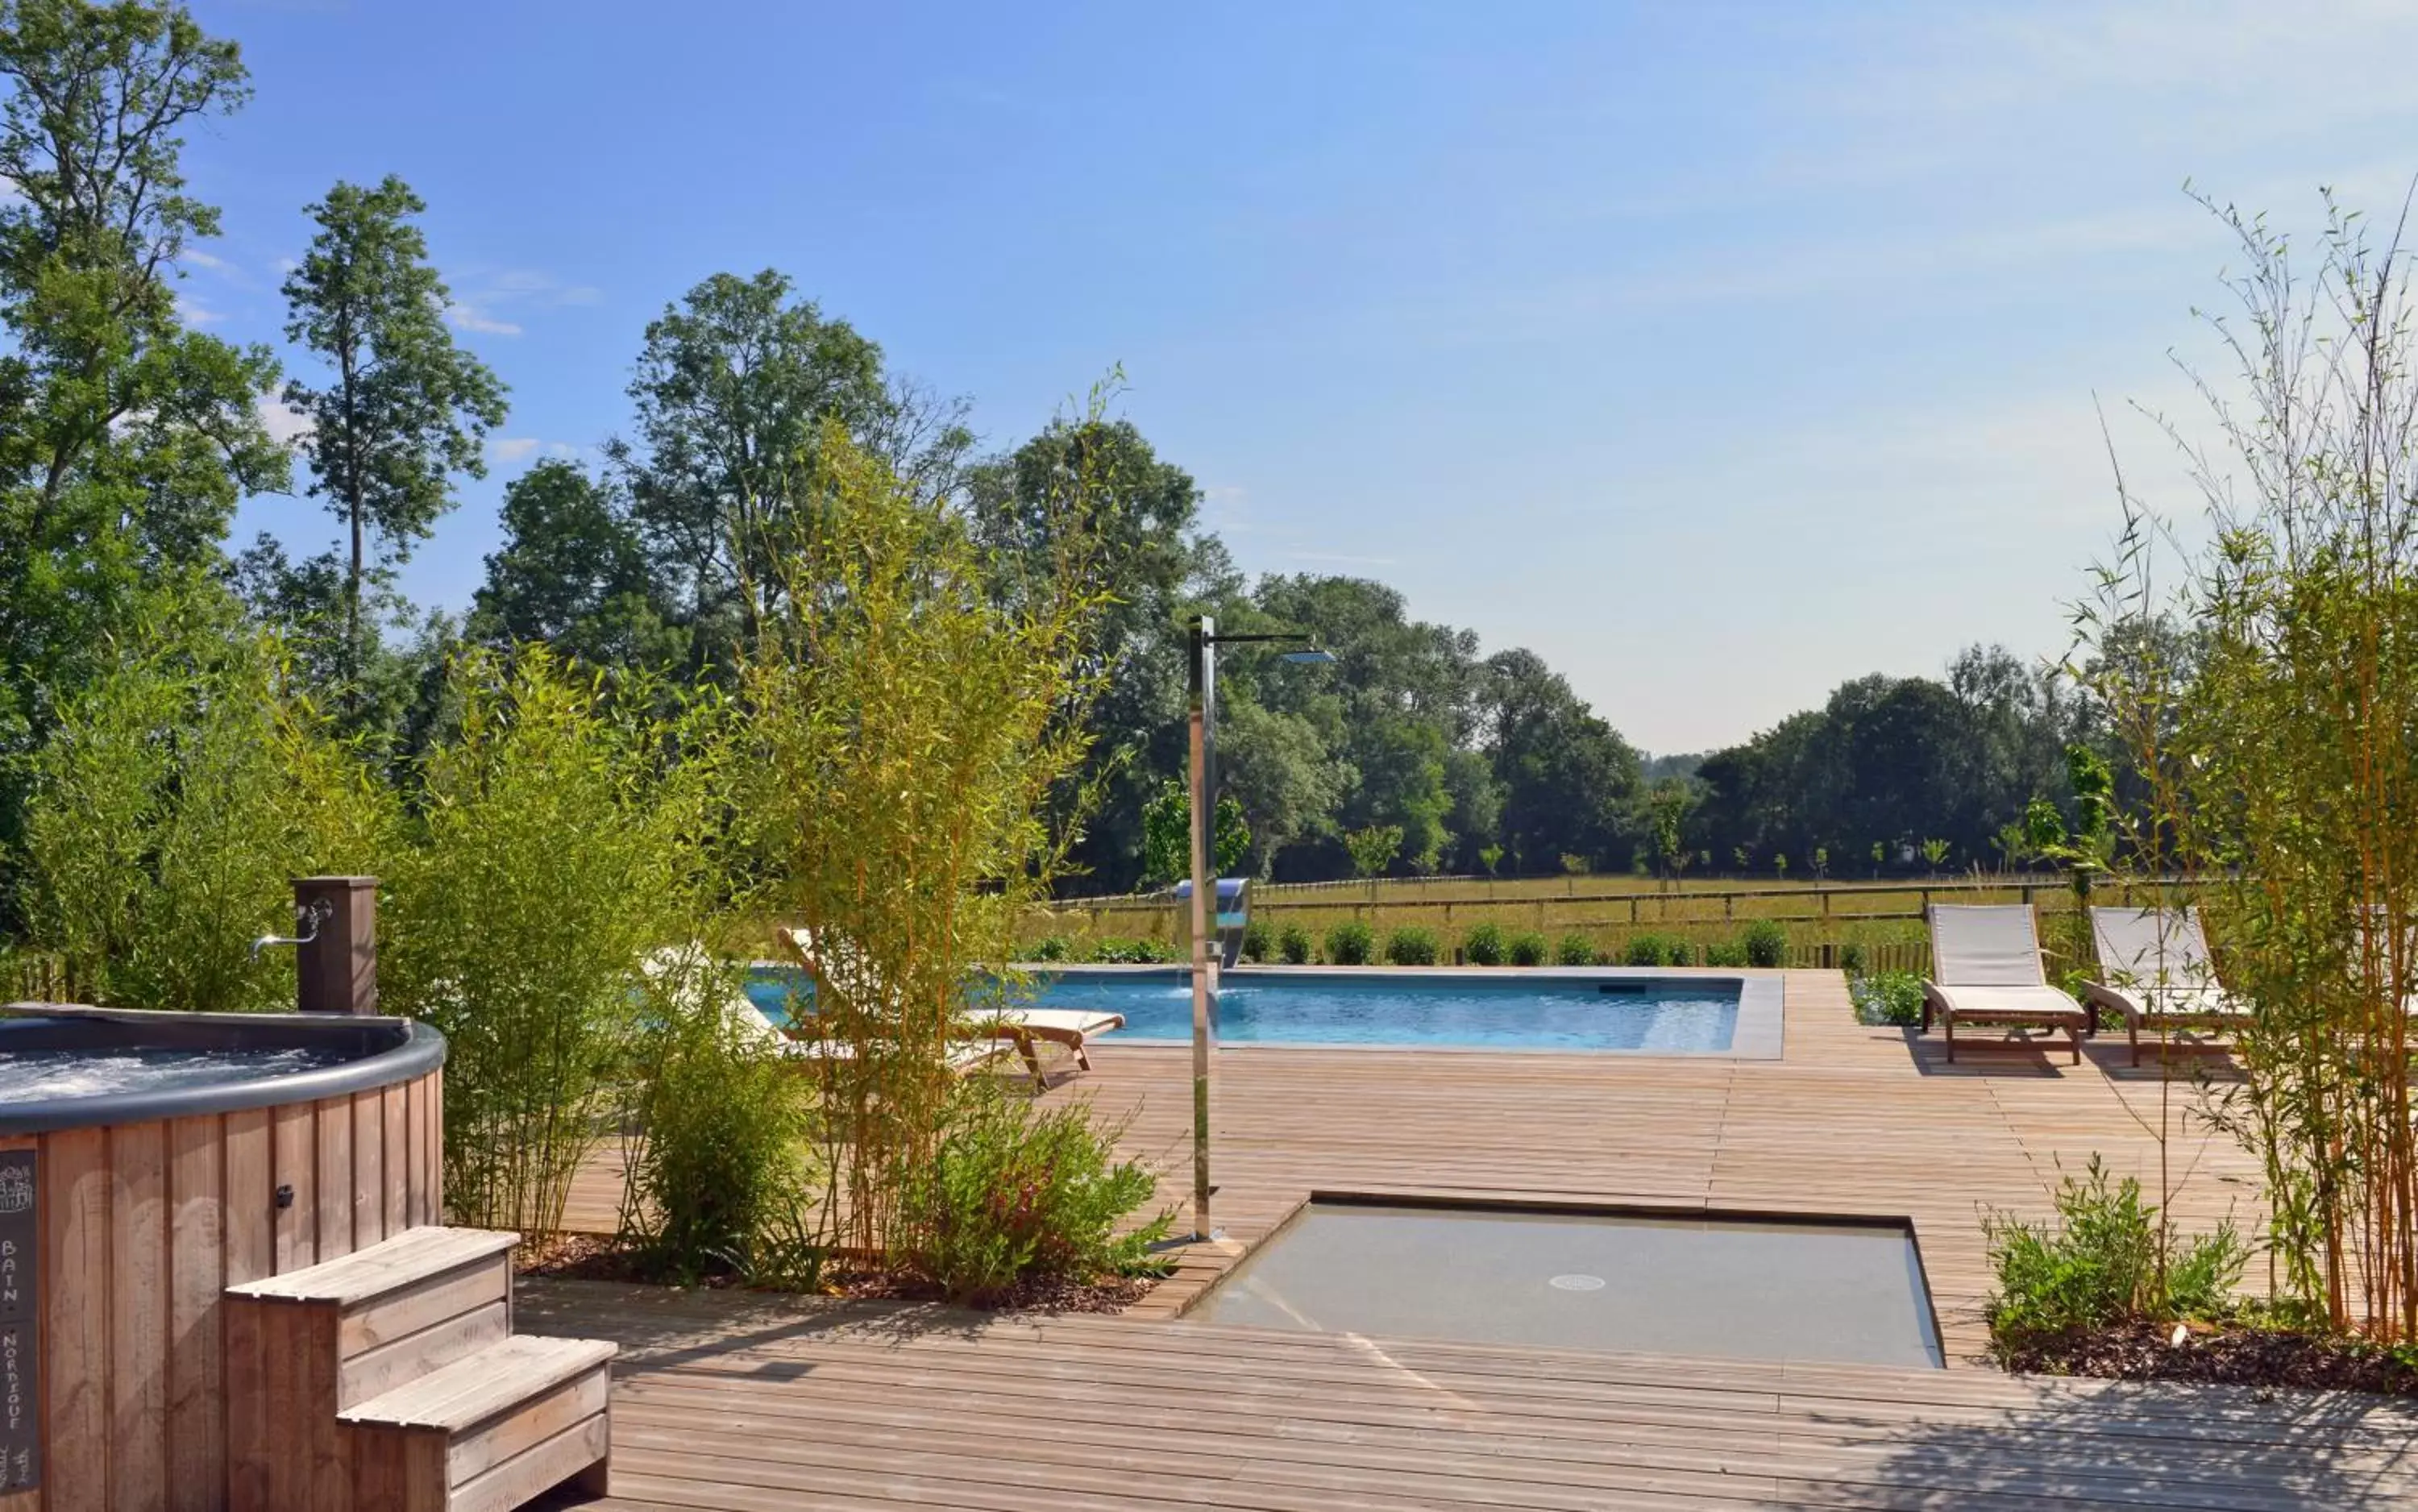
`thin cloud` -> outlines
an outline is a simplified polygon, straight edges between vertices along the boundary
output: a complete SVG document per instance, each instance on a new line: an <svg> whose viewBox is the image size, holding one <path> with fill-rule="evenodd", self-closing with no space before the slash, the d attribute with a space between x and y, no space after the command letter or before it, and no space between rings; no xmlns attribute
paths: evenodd
<svg viewBox="0 0 2418 1512"><path fill-rule="evenodd" d="M490 271L476 270L460 281L459 291L446 313L449 322L460 330L503 336L516 336L524 333L524 318L528 313L595 304L603 294L593 285L568 283L551 274L535 269L509 268Z"/></svg>
<svg viewBox="0 0 2418 1512"><path fill-rule="evenodd" d="M549 274L531 269L511 269L496 274L482 282L483 296L489 302L513 300L523 301L541 307L553 307L593 304L601 298L601 290L591 285L566 283Z"/></svg>
<svg viewBox="0 0 2418 1512"><path fill-rule="evenodd" d="M508 436L492 439L488 444L489 454L499 463L516 463L540 453L549 458L578 461L584 454L584 449L570 443L547 440L533 436Z"/></svg>
<svg viewBox="0 0 2418 1512"><path fill-rule="evenodd" d="M472 304L457 301L448 307L446 313L447 322L459 329L472 332L518 337L524 331L520 324L493 317Z"/></svg>

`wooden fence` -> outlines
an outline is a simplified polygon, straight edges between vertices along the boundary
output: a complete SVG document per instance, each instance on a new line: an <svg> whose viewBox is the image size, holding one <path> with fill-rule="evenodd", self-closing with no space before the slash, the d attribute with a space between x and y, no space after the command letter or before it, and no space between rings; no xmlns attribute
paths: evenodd
<svg viewBox="0 0 2418 1512"><path fill-rule="evenodd" d="M1279 899L1354 893L1370 893L1383 903L1391 895L1455 892L1454 901L1523 901L1538 895L1588 899L1638 896L1792 895L1815 893L1892 893L1926 889L1936 892L2066 888L2066 875L2053 870L1996 873L1930 874L1926 876L1805 878L1796 880L1713 876L1665 880L1622 874L1598 873L1498 877L1461 874L1253 883L1254 897ZM1149 892L1066 896L1058 900L1061 907L1107 907L1166 902L1173 896L1171 888ZM1422 896L1416 901L1442 901Z"/></svg>
<svg viewBox="0 0 2418 1512"><path fill-rule="evenodd" d="M1930 949L1926 940L1861 942L1859 946L1865 971L1909 971L1927 976L1930 967ZM1814 943L1793 944L1787 950L1786 965L1794 970L1842 970L1847 963L1847 946L1835 940Z"/></svg>
<svg viewBox="0 0 2418 1512"><path fill-rule="evenodd" d="M1698 930L1766 920L1836 936L1858 924L1919 924L1931 903L2008 902L2070 912L2074 894L2061 879L2018 878L1645 892L1572 889L1508 895L1475 888L1454 896L1387 897L1368 883L1283 885L1253 889L1251 911L1272 923L1354 920L1373 926L1422 924L1448 934L1458 926L1483 922L1536 930L1627 928L1636 932L1666 927ZM1081 916L1090 934L1156 933L1175 917L1171 898L1164 894L1060 901L1049 910L1060 919ZM2099 897L2120 903L2158 897L2172 882L2144 879L2103 884Z"/></svg>

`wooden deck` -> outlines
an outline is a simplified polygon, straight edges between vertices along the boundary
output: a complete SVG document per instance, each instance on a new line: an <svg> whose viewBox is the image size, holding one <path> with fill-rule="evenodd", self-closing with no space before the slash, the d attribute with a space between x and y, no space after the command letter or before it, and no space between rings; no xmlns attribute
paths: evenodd
<svg viewBox="0 0 2418 1512"><path fill-rule="evenodd" d="M615 1512L668 1509L983 1509L987 1512L1228 1507L1280 1512L1387 1512L1391 1509L1844 1507L2012 1509L2087 1505L2234 1508L2407 1506L2418 1499L2411 1447L2418 1418L2370 1398L2012 1379L1986 1373L1713 1363L1663 1357L1566 1354L1112 1319L998 1320L928 1309L561 1283L526 1288L517 1326L620 1338L611 1497L557 1503Z"/></svg>
<svg viewBox="0 0 2418 1512"><path fill-rule="evenodd" d="M2415 1504L2418 1415L2362 1398L2009 1380L1978 1361L1988 1266L1978 1217L1985 1207L2043 1214L2058 1175L2095 1153L2158 1190L2160 1102L2171 1097L2173 1205L2185 1221L2257 1220L2255 1168L2190 1117L2191 1087L2124 1068L2120 1042L2100 1046L2079 1068L2033 1053L1941 1064L1936 1045L1853 1024L1836 974L1789 974L1785 1052L1781 1061L1231 1048L1221 1060L1218 1217L1230 1242L1189 1249L1180 1274L1123 1317L1013 1321L929 1310L566 1285L528 1287L523 1326L619 1338L627 1350L616 1397L614 1506L1077 1508L1175 1504L1263 1508L1771 1504L1994 1507L2083 1504L2257 1507ZM1951 1366L1928 1371L1523 1352L1407 1340L1263 1333L1172 1321L1184 1305L1315 1191L1516 1196L1693 1211L1893 1215L1914 1225ZM1133 1115L1127 1144L1166 1169L1169 1199L1188 1187L1186 1052L1112 1042L1094 1050L1095 1072L1049 1092ZM605 1161L582 1178L574 1216L608 1227L620 1178Z"/></svg>

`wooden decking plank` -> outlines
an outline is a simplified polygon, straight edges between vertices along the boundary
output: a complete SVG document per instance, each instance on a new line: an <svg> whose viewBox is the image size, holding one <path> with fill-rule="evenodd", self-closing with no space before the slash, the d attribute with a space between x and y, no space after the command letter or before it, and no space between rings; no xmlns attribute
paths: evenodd
<svg viewBox="0 0 2418 1512"><path fill-rule="evenodd" d="M1782 1392L1834 1413L1851 1402L1875 1413L1910 1399L1935 1411L1962 1402L1982 1412L2092 1399L2142 1389L2104 1382L2030 1382L1968 1372L1905 1372L1875 1367L1784 1367L1624 1355L1547 1357L1480 1346L1432 1346L1387 1341L1387 1358L1425 1367L1435 1383L1462 1392L1481 1391L1492 1378L1522 1382L1516 1393L1528 1400L1602 1396L1605 1388L1671 1400L1683 1392L1746 1391L1766 1407ZM1252 1335L1224 1328L1155 1327L1095 1324L1091 1338L1066 1349L1039 1349L1021 1326L972 1336L937 1336L914 1341L918 1355L950 1352L969 1356L963 1369L977 1374L1079 1373L1118 1389L1148 1389L1178 1370L1188 1380L1233 1375L1251 1397L1298 1395L1299 1388L1326 1391L1359 1381L1354 1343L1318 1335ZM898 1345L877 1322L861 1338L846 1333L763 1341L754 1347L788 1357L818 1357L826 1372L858 1357L878 1372L907 1368ZM2184 1437L2205 1433L2211 1407L2253 1402L2257 1395L2245 1389L2169 1385L2127 1409L2126 1432L2148 1431L2130 1420L2156 1418L2156 1403L2171 1403L2165 1415ZM574 1318L555 1317L555 1326L614 1333L614 1316L585 1310ZM634 1366L647 1359L643 1344L630 1351Z"/></svg>
<svg viewBox="0 0 2418 1512"><path fill-rule="evenodd" d="M1810 1505L2026 1512L2050 1506L2273 1508L2418 1504L2418 1412L2364 1398L2176 1384L2009 1379L1979 1362L1990 1272L1981 1212L2046 1215L2058 1179L2093 1152L2154 1188L2162 1150L2138 1123L2172 1090L2121 1069L2121 1046L2089 1046L2080 1068L2020 1055L1944 1066L1936 1041L1853 1023L1836 974L1790 973L1782 1061L1229 1048L1221 1063L1218 1219L1232 1243L1175 1251L1176 1274L1124 1317L981 1318L937 1308L598 1287L530 1287L522 1298L521 1327L619 1339L616 1474L604 1508L975 1508L989 1512L1236 1506L1263 1511ZM1314 1193L1343 1191L1904 1218L1916 1235L1951 1366L1948 1370L1507 1349L1485 1344L1225 1328L1172 1319ZM1187 1052L1103 1038L1094 1070L1046 1095L1090 1095L1106 1116L1130 1115L1123 1149L1179 1174L1189 1161ZM2259 1222L2256 1164L2174 1106L2170 1168L2192 1174L2167 1202L2185 1223ZM572 1222L609 1229L621 1192L617 1152L606 1152L574 1184Z"/></svg>
<svg viewBox="0 0 2418 1512"><path fill-rule="evenodd" d="M1475 1412L1391 1433L1346 1424L1324 1432L1306 1418L1279 1414L1259 1422L1221 1422L1186 1403L1171 1424L1138 1424L1139 1407L1119 1421L1064 1413L1070 1404L1061 1396L999 1398L995 1422L960 1393L912 1383L883 1389L834 1382L800 1424L824 1437L911 1445L930 1429L937 1402L946 1403L943 1421L975 1436L993 1435L1012 1454L1088 1446L1113 1455L1150 1451L1163 1429L1182 1428L1185 1442L1253 1454L1375 1465L1431 1457L1442 1447L1499 1457L1503 1478L1585 1478L1575 1467L1648 1464L1664 1469L1708 1468L1790 1475L1829 1463L1863 1477L1901 1448L1904 1435L1819 1434L1811 1425L1743 1414L1674 1430L1623 1424L1615 1451L1584 1441L1543 1442L1516 1432L1514 1423ZM2260 1504L2261 1493L2232 1495L2224 1488L2288 1479L2299 1473L2299 1459L2275 1451L2254 1472L2232 1464L2219 1479L2205 1482L2192 1474L2193 1457L2169 1445L2101 1440L2084 1425L2064 1421L2031 1425L1975 1424L2011 1461L2047 1466L2064 1488L2096 1488L2105 1500L2132 1500L2128 1486L2146 1484L2145 1467L2169 1482L2199 1485L2187 1500L2210 1506ZM709 1430L744 1412L752 1394L736 1382L687 1393L686 1404L633 1382L624 1397L635 1416ZM2410 1475L2378 1470L2364 1478L2405 1497L2418 1492ZM1501 1432L1474 1431L1473 1421Z"/></svg>
<svg viewBox="0 0 2418 1512"><path fill-rule="evenodd" d="M1249 1459L1374 1471L1407 1468L1518 1483L1634 1489L1635 1473L1740 1474L1888 1486L1875 1473L1893 1444L1793 1445L1767 1429L1645 1436L1630 1432L1617 1444L1542 1445L1517 1437L1444 1430L1378 1436L1360 1434L1300 1438L1289 1432L1229 1437L1204 1426L1186 1442ZM1232 1461L1171 1446L1157 1431L1120 1432L1114 1425L1034 1422L1035 1413L969 1414L961 1398L902 1405L889 1412L846 1410L857 1404L824 1400L812 1423L816 1439L913 1457L926 1449L935 1432L994 1444L1018 1459L1104 1466L1147 1463L1162 1474L1212 1474ZM2023 1435L2036 1442L2006 1448L2034 1451L2039 1468L2025 1477L2064 1494L2112 1503L2254 1508L2266 1505L2298 1470L2276 1461L2280 1474L2209 1481L2172 1474L2163 1457L2131 1456L2106 1463L2051 1430ZM750 1428L762 1419L735 1418L720 1404L667 1410L655 1399L624 1418L696 1436L692 1446L744 1460L783 1437L716 1442L711 1435ZM2409 1497L2414 1486L2405 1477L2367 1477L2373 1490Z"/></svg>
<svg viewBox="0 0 2418 1512"><path fill-rule="evenodd" d="M1071 1439L1115 1434L1126 1429L1186 1428L1200 1434L1263 1434L1361 1440L1402 1434L1467 1434L1477 1429L1527 1443L1538 1455L1584 1454L1589 1430L1615 1423L1625 1436L1743 1431L1762 1435L1781 1448L1797 1438L1886 1445L1916 1433L1960 1428L1985 1429L2011 1444L2029 1439L2043 1451L2063 1443L2066 1452L2050 1457L2070 1463L2148 1454L2170 1458L2211 1446L2255 1452L2298 1448L2289 1436L2248 1435L2227 1439L2212 1429L2194 1438L2130 1431L2083 1416L2011 1420L2003 1413L1925 1414L1885 1421L1798 1410L1788 1405L1768 1413L1700 1411L1646 1400L1617 1405L1600 1420L1569 1422L1556 1415L1490 1411L1486 1407L1397 1409L1355 1405L1347 1399L1314 1397L1265 1405L1265 1411L1207 1392L1160 1392L1156 1402L1129 1400L1121 1412L1113 1392L1051 1392L1049 1421L1032 1425L1034 1432ZM941 1384L946 1378L866 1378L833 1376L815 1397L798 1397L800 1415L888 1422L901 1412L911 1416L934 1396L945 1396L956 1414L970 1418L995 1412L1005 1423L1026 1416L1041 1394L1029 1386ZM743 1382L666 1374L641 1374L624 1382L624 1399L650 1410L712 1405L698 1410L783 1414ZM2410 1440L2406 1427L2395 1441L2334 1458L2337 1465L2364 1465L2382 1474L2409 1476Z"/></svg>

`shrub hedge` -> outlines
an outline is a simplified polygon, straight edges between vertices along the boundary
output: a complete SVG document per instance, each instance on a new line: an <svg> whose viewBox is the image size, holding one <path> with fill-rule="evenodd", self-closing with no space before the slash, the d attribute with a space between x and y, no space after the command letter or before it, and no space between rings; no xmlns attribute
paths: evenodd
<svg viewBox="0 0 2418 1512"><path fill-rule="evenodd" d="M1501 966L1506 959L1506 946L1503 933L1498 924L1483 922L1468 930L1463 937L1462 948L1462 955L1467 964L1484 967Z"/></svg>
<svg viewBox="0 0 2418 1512"><path fill-rule="evenodd" d="M1365 924L1355 920L1337 924L1328 931L1324 940L1328 965L1360 966L1369 964L1372 957L1374 943L1372 930Z"/></svg>
<svg viewBox="0 0 2418 1512"><path fill-rule="evenodd" d="M1406 926L1390 931L1385 943L1385 958L1389 963L1399 966L1433 966L1437 962L1439 951L1438 941L1433 932L1423 927Z"/></svg>

